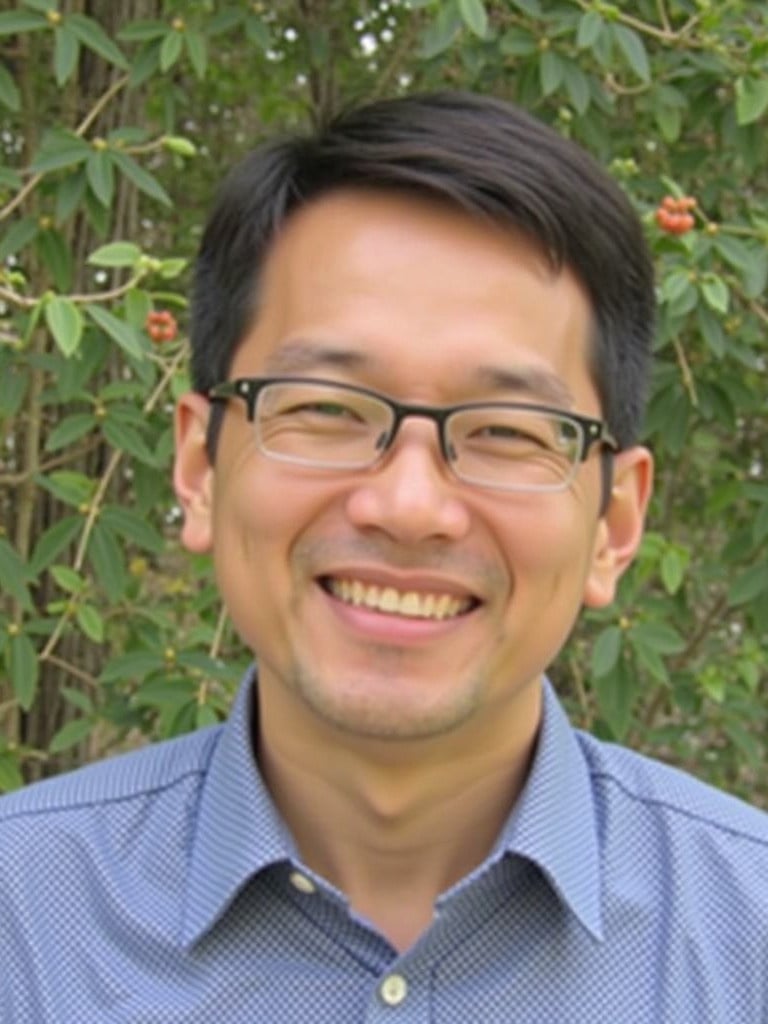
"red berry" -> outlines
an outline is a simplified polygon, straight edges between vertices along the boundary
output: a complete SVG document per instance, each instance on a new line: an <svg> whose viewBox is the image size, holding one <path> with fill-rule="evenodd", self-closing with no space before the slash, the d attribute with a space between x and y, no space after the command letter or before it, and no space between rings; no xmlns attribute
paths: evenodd
<svg viewBox="0 0 768 1024"><path fill-rule="evenodd" d="M145 326L150 339L157 343L169 342L175 339L178 329L176 320L170 312L166 310L152 311L147 315Z"/></svg>

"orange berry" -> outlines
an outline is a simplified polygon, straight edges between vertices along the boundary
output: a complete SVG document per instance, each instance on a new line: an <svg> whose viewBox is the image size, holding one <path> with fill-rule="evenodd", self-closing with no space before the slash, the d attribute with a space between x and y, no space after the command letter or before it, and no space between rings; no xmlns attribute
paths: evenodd
<svg viewBox="0 0 768 1024"><path fill-rule="evenodd" d="M178 328L176 320L170 312L166 310L150 312L146 318L145 327L150 338L157 343L172 341L176 336Z"/></svg>

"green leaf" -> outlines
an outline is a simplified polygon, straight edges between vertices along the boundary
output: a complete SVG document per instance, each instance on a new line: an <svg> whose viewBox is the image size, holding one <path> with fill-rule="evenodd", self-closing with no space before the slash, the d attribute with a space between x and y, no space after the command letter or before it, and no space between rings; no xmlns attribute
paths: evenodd
<svg viewBox="0 0 768 1024"><path fill-rule="evenodd" d="M665 665L657 649L644 642L641 636L633 630L629 630L629 638L637 659L641 666L645 667L656 680L665 684L669 682L669 675Z"/></svg>
<svg viewBox="0 0 768 1024"><path fill-rule="evenodd" d="M544 95L548 96L559 88L563 81L565 73L565 65L561 58L553 50L546 50L542 55L539 64L539 77L541 89Z"/></svg>
<svg viewBox="0 0 768 1024"><path fill-rule="evenodd" d="M128 85L129 89L135 89L144 83L158 71L159 65L160 44L156 39L146 43L141 49L132 62ZM167 26L163 26L164 32Z"/></svg>
<svg viewBox="0 0 768 1024"><path fill-rule="evenodd" d="M66 22L84 46L96 53L108 62L124 71L129 70L129 64L125 56L113 40L109 37L100 24L91 18L81 14L72 14L67 17Z"/></svg>
<svg viewBox="0 0 768 1024"><path fill-rule="evenodd" d="M596 10L589 10L580 17L577 33L576 42L579 49L591 48L593 46L604 29L606 24L601 15Z"/></svg>
<svg viewBox="0 0 768 1024"><path fill-rule="evenodd" d="M119 536L136 544L141 548L154 554L160 554L165 549L165 542L161 534L142 517L129 509L117 506L111 505L102 509L100 518L103 523L115 532Z"/></svg>
<svg viewBox="0 0 768 1024"><path fill-rule="evenodd" d="M13 191L20 189L23 185L23 181L19 173L10 167L0 166L0 188L4 188Z"/></svg>
<svg viewBox="0 0 768 1024"><path fill-rule="evenodd" d="M129 23L117 32L117 36L122 40L133 42L145 41L157 39L163 37L168 32L168 27L165 22L157 20L138 20Z"/></svg>
<svg viewBox="0 0 768 1024"><path fill-rule="evenodd" d="M700 290L707 305L716 312L724 314L728 311L729 305L729 290L725 281L718 276L712 274L703 277L700 283Z"/></svg>
<svg viewBox="0 0 768 1024"><path fill-rule="evenodd" d="M49 23L45 16L31 11L12 11L0 14L0 36L39 30L48 27Z"/></svg>
<svg viewBox="0 0 768 1024"><path fill-rule="evenodd" d="M499 43L499 48L502 55L514 57L519 56L530 56L538 51L538 45L534 36L530 33L517 27L512 27L502 37Z"/></svg>
<svg viewBox="0 0 768 1024"><path fill-rule="evenodd" d="M38 540L29 563L31 571L36 575L43 571L56 558L58 554L68 546L81 531L83 524L82 516L67 516L57 522L46 531Z"/></svg>
<svg viewBox="0 0 768 1024"><path fill-rule="evenodd" d="M68 357L77 351L81 341L83 332L83 319L79 309L70 299L54 295L45 302L44 312L47 325L60 351Z"/></svg>
<svg viewBox="0 0 768 1024"><path fill-rule="evenodd" d="M220 11L207 21L206 28L206 33L210 37L228 32L242 24L244 17L244 12L232 8L226 8Z"/></svg>
<svg viewBox="0 0 768 1024"><path fill-rule="evenodd" d="M80 574L66 565L54 565L50 567L50 572L58 587L67 593L76 595L81 593L86 589L87 583Z"/></svg>
<svg viewBox="0 0 768 1024"><path fill-rule="evenodd" d="M93 702L87 694L79 690L69 687L63 686L60 690L61 694L67 702L71 704L86 715L93 714Z"/></svg>
<svg viewBox="0 0 768 1024"><path fill-rule="evenodd" d="M22 0L22 5L30 9L37 11L47 15L49 12L57 10L57 0Z"/></svg>
<svg viewBox="0 0 768 1024"><path fill-rule="evenodd" d="M131 288L124 297L124 315L127 322L136 329L143 331L147 316L152 309L152 297L147 291L137 288Z"/></svg>
<svg viewBox="0 0 768 1024"><path fill-rule="evenodd" d="M26 711L30 710L35 698L39 677L39 668L36 651L30 638L23 632L10 637L6 650L6 661L14 693L22 710Z"/></svg>
<svg viewBox="0 0 768 1024"><path fill-rule="evenodd" d="M461 28L462 22L461 17L454 4L446 3L441 6L434 21L427 27L423 34L419 50L419 56L425 60L429 60L441 54L451 46Z"/></svg>
<svg viewBox="0 0 768 1024"><path fill-rule="evenodd" d="M107 419L103 425L104 435L112 446L118 450L126 452L144 464L158 469L162 464L158 458L148 447L139 433L133 428L124 423L118 422L112 419Z"/></svg>
<svg viewBox="0 0 768 1024"><path fill-rule="evenodd" d="M661 298L670 304L674 304L687 292L693 288L690 271L686 269L680 269L674 271L666 276L662 281L660 289Z"/></svg>
<svg viewBox="0 0 768 1024"><path fill-rule="evenodd" d="M56 194L55 221L61 224L65 223L72 215L83 199L86 187L86 178L83 170L79 169L62 178L57 187Z"/></svg>
<svg viewBox="0 0 768 1024"><path fill-rule="evenodd" d="M112 156L108 150L99 149L92 151L86 162L86 175L88 183L94 194L101 204L106 207L110 207L114 197L115 183L114 164Z"/></svg>
<svg viewBox="0 0 768 1024"><path fill-rule="evenodd" d="M67 504L78 506L88 503L92 497L96 487L96 483L83 474L71 471L61 470L44 476L40 475L36 476L35 480L38 485L59 499Z"/></svg>
<svg viewBox="0 0 768 1024"><path fill-rule="evenodd" d="M0 102L11 111L16 112L20 109L21 103L20 93L13 78L4 65L0 62Z"/></svg>
<svg viewBox="0 0 768 1024"><path fill-rule="evenodd" d="M731 606L736 606L749 602L768 589L768 572L765 561L761 559L759 563L741 573L734 581L728 591L728 601Z"/></svg>
<svg viewBox="0 0 768 1024"><path fill-rule="evenodd" d="M124 153L113 153L114 161L130 181L142 192L168 206L172 205L171 199L156 179L137 164L131 157Z"/></svg>
<svg viewBox="0 0 768 1024"><path fill-rule="evenodd" d="M458 7L461 17L464 22L477 37L484 38L487 32L488 26L488 15L482 0L458 0Z"/></svg>
<svg viewBox="0 0 768 1024"><path fill-rule="evenodd" d="M638 622L632 627L631 632L633 638L639 641L644 645L660 653L666 655L679 653L684 650L686 645L683 638L673 627L661 622Z"/></svg>
<svg viewBox="0 0 768 1024"><path fill-rule="evenodd" d="M598 677L605 675L613 670L618 660L622 644L622 631L616 625L605 628L598 636L592 648L591 661L591 669L593 676Z"/></svg>
<svg viewBox="0 0 768 1024"><path fill-rule="evenodd" d="M184 40L189 58L197 78L202 80L205 76L208 63L208 51L206 38L200 32L189 29L184 34Z"/></svg>
<svg viewBox="0 0 768 1024"><path fill-rule="evenodd" d="M72 747L84 740L92 731L95 724L91 718L79 718L66 723L52 738L48 747L50 754L59 753Z"/></svg>
<svg viewBox="0 0 768 1024"><path fill-rule="evenodd" d="M91 152L91 146L73 133L57 129L53 129L46 133L38 150L30 166L30 170L34 173L44 173L81 164L87 159Z"/></svg>
<svg viewBox="0 0 768 1024"><path fill-rule="evenodd" d="M540 5L539 0L512 0L512 4L519 9L532 18L540 18L543 12Z"/></svg>
<svg viewBox="0 0 768 1024"><path fill-rule="evenodd" d="M103 683L124 682L140 682L150 673L164 667L165 663L161 653L147 651L134 651L112 657L99 675L99 681Z"/></svg>
<svg viewBox="0 0 768 1024"><path fill-rule="evenodd" d="M134 267L142 255L142 249L133 242L116 241L102 246L93 251L86 261L91 265L101 267Z"/></svg>
<svg viewBox="0 0 768 1024"><path fill-rule="evenodd" d="M749 271L757 255L752 248L741 240L725 233L719 233L714 240L714 246L717 251L729 265L738 270Z"/></svg>
<svg viewBox="0 0 768 1024"><path fill-rule="evenodd" d="M571 104L578 114L583 115L589 107L591 99L591 92L588 78L575 63L567 60L564 65L566 91Z"/></svg>
<svg viewBox="0 0 768 1024"><path fill-rule="evenodd" d="M736 82L735 88L736 98L736 118L739 125L747 125L760 119L768 108L768 78L739 77Z"/></svg>
<svg viewBox="0 0 768 1024"><path fill-rule="evenodd" d="M757 299L762 299L768 285L768 248L763 248L755 252L751 265L744 273L742 280L744 291L748 298Z"/></svg>
<svg viewBox="0 0 768 1024"><path fill-rule="evenodd" d="M88 315L103 331L117 343L120 348L133 358L141 360L145 357L146 350L141 333L124 321L119 319L101 307L94 304L87 304L85 308Z"/></svg>
<svg viewBox="0 0 768 1024"><path fill-rule="evenodd" d="M95 428L97 421L93 413L80 413L65 417L51 432L46 439L45 450L51 452L69 446Z"/></svg>
<svg viewBox="0 0 768 1024"><path fill-rule="evenodd" d="M678 550L674 548L669 548L664 554L660 563L660 572L663 584L668 594L674 595L679 589L683 582L685 571L685 561Z"/></svg>
<svg viewBox="0 0 768 1024"><path fill-rule="evenodd" d="M621 741L626 734L632 719L632 709L638 694L638 681L635 674L630 674L622 661L619 661L613 670L597 678L594 685L594 689L601 715L610 729L614 739Z"/></svg>
<svg viewBox="0 0 768 1024"><path fill-rule="evenodd" d="M12 365L0 369L0 418L15 416L23 404L27 394L30 379L29 368L25 366Z"/></svg>
<svg viewBox="0 0 768 1024"><path fill-rule="evenodd" d="M172 30L166 34L162 42L160 52L160 70L165 73L177 62L181 54L183 44L181 31Z"/></svg>
<svg viewBox="0 0 768 1024"><path fill-rule="evenodd" d="M682 113L680 109L676 107L658 105L654 107L654 117L664 140L669 143L675 142L679 138L682 126Z"/></svg>
<svg viewBox="0 0 768 1024"><path fill-rule="evenodd" d="M51 275L56 288L60 292L69 291L72 283L73 269L72 253L62 234L58 231L53 229L47 229L39 232L35 240L35 248L43 264Z"/></svg>
<svg viewBox="0 0 768 1024"><path fill-rule="evenodd" d="M85 604L78 604L75 613L76 620L82 632L92 641L99 644L104 642L105 630L104 621L96 608L91 605Z"/></svg>
<svg viewBox="0 0 768 1024"><path fill-rule="evenodd" d="M186 268L188 264L188 260L181 258L169 258L161 261L158 273L163 279L172 279L178 277Z"/></svg>
<svg viewBox="0 0 768 1024"><path fill-rule="evenodd" d="M206 704L198 705L195 721L195 729L201 729L210 726L214 726L218 724L220 720L214 708Z"/></svg>
<svg viewBox="0 0 768 1024"><path fill-rule="evenodd" d="M23 777L21 773L17 756L9 751L0 752L0 791L5 792L9 792L22 787L24 783Z"/></svg>
<svg viewBox="0 0 768 1024"><path fill-rule="evenodd" d="M5 539L0 536L0 593L4 592L17 602L24 611L31 612L33 607L27 587L32 578L32 575L29 568L13 546Z"/></svg>
<svg viewBox="0 0 768 1024"><path fill-rule="evenodd" d="M56 27L54 34L54 72L57 85L62 86L69 80L77 66L80 50L80 43L75 33L71 31L66 22Z"/></svg>
<svg viewBox="0 0 768 1024"><path fill-rule="evenodd" d="M0 241L0 261L5 261L7 257L18 252L26 246L37 236L39 229L37 221L31 218L27 217L13 222Z"/></svg>
<svg viewBox="0 0 768 1024"><path fill-rule="evenodd" d="M268 25L260 18L254 15L247 15L245 21L246 37L248 41L258 47L263 51L269 50L273 43L272 35Z"/></svg>
<svg viewBox="0 0 768 1024"><path fill-rule="evenodd" d="M612 24L612 30L615 40L633 71L642 82L646 83L650 82L651 76L649 60L642 37L634 30L622 24Z"/></svg>
<svg viewBox="0 0 768 1024"><path fill-rule="evenodd" d="M127 583L127 573L121 548L113 532L97 521L92 531L87 550L89 559L99 583L105 592L109 601L115 603L121 599Z"/></svg>

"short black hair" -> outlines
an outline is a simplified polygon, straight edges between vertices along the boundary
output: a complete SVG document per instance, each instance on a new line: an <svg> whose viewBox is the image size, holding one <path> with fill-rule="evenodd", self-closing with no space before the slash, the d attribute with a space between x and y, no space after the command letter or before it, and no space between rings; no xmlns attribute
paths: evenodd
<svg viewBox="0 0 768 1024"><path fill-rule="evenodd" d="M554 268L567 265L584 286L591 301L595 330L591 369L606 422L622 449L634 443L640 430L647 391L655 314L653 267L639 218L619 185L586 152L537 119L504 100L470 93L450 91L381 100L342 113L310 135L297 134L264 143L244 158L225 181L204 232L196 264L191 329L193 386L203 393L227 377L236 350L257 315L260 274L274 238L291 213L322 195L348 187L404 192L444 201L473 215L520 232L540 248Z"/></svg>

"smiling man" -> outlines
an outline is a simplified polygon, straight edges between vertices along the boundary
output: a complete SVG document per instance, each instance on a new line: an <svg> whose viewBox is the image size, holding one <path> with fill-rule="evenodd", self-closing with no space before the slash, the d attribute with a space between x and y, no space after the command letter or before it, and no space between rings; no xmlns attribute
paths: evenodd
<svg viewBox="0 0 768 1024"><path fill-rule="evenodd" d="M387 101L349 112L311 138L280 140L257 150L229 177L206 229L198 262L193 326L193 391L178 403L175 484L185 515L182 539L191 552L212 552L221 597L255 662L226 724L43 784L0 803L0 1011L13 1022L394 1022L748 1024L768 1021L768 829L765 816L671 769L572 731L545 676L583 607L606 607L639 544L652 481L652 456L637 443L653 327L653 277L639 222L622 193L583 152L508 104L469 95L444 94Z"/></svg>

